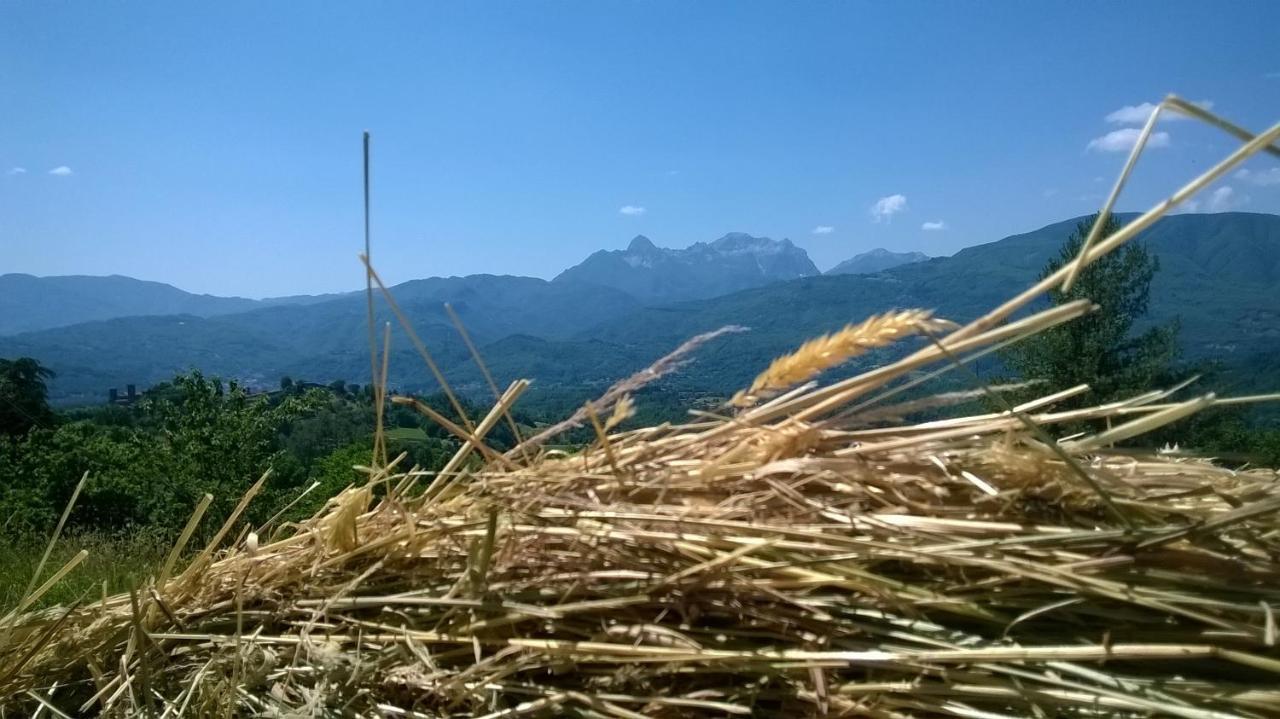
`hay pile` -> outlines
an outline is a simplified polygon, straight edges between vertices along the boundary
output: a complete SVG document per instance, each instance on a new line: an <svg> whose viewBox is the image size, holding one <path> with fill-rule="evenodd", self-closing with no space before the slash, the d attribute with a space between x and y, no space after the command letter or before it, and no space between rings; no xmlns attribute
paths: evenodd
<svg viewBox="0 0 1280 719"><path fill-rule="evenodd" d="M1089 312L1087 303L1068 304L1008 323L1025 299L1017 299L941 340L942 326L922 312L883 316L815 342L768 368L725 416L697 415L687 423L616 432L644 376L627 381L576 417L597 431L595 443L574 455L540 449L537 437L502 455L483 442L527 385L515 382L483 420L446 425L466 442L438 478L379 463L365 485L349 488L313 519L296 526L241 534L226 550L214 551L235 529L236 517L176 576L170 563L138 593L6 619L0 635L0 698L9 715L216 716L546 717L868 716L873 717L1280 717L1280 663L1275 614L1280 602L1280 477L1270 470L1231 471L1204 460L1114 446L1223 400L1208 395L1180 402L1161 391L1086 410L1055 411L1055 404L1088 388L1069 388L1007 411L924 423L901 421L913 412L971 397L953 394L903 403L902 392L993 349ZM899 361L827 387L782 388L849 355L911 334L924 335L919 350ZM1111 250L1151 222L1141 220L1084 252L1086 263ZM1054 427L1090 420L1103 430L1055 441Z"/></svg>
<svg viewBox="0 0 1280 719"><path fill-rule="evenodd" d="M804 419L818 407L845 408L913 363L906 361L830 388L786 395L735 416L608 435L578 455L479 452L486 461L414 491L420 473L381 470L278 541L262 544L251 534L217 557L202 552L184 573L132 595L21 618L0 651L1 687L13 712L47 703L65 713L318 716L805 716L1276 716L1280 711L1280 659L1273 611L1280 606L1280 479L1271 471L1233 472L1204 462L1109 451L1111 440L1213 401L1168 402L1158 393L1091 410L1055 413L1050 406L1066 392L1022 408L1037 427L1102 415L1117 420L1110 432L1059 443L1070 463L1009 412L914 425L856 429L860 417L887 416L921 407L874 405L836 421ZM1069 318L1083 308L1069 306L978 338L977 345ZM475 449L523 386L520 382L474 431ZM371 486L391 488L376 504Z"/></svg>

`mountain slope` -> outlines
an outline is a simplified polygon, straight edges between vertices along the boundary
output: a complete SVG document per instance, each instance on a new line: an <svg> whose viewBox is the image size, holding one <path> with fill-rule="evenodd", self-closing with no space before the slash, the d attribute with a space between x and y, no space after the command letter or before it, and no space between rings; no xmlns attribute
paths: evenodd
<svg viewBox="0 0 1280 719"><path fill-rule="evenodd" d="M558 283L592 284L621 290L647 303L656 304L717 296L756 286L819 274L806 252L785 239L780 241L737 233L730 233L710 243L700 242L681 250L657 247L645 236L636 236L625 250L598 251L579 264L564 271L552 281Z"/></svg>
<svg viewBox="0 0 1280 719"><path fill-rule="evenodd" d="M808 276L711 298L646 308L622 291L582 283L490 276L421 280L393 288L396 298L452 382L465 391L486 394L488 390L441 305L450 301L458 311L500 384L521 376L534 379L536 391L567 387L584 396L646 364L695 334L729 324L747 325L753 331L718 339L668 384L688 393L726 393L742 386L771 359L809 337L892 308L926 307L958 322L974 318L1032 283L1078 221L1069 220L927 261L899 266L876 274ZM281 373L322 382L338 378L364 383L369 373L365 299L357 295L308 306L276 307L217 317L137 317L0 338L0 356L31 355L60 373L50 387L59 400L99 401L109 387L130 383L144 385L190 367L273 386ZM1182 342L1187 358L1211 357L1239 365L1257 365L1257 358L1280 349L1280 216L1240 213L1168 216L1141 236L1163 265L1152 285L1150 322L1178 318L1182 324ZM406 390L430 390L435 384L397 325L391 357L393 383ZM1278 388L1280 378L1253 377L1255 385ZM378 322L395 320L379 301Z"/></svg>
<svg viewBox="0 0 1280 719"><path fill-rule="evenodd" d="M873 275L830 275L765 286L722 297L641 310L617 322L603 324L583 333L579 337L632 346L669 346L695 334L731 323L752 327L751 333L729 337L708 350L699 367L678 381L699 384L710 390L742 385L772 357L787 351L802 339L893 308L917 307L934 308L941 316L960 321L971 320L1035 281L1045 263L1053 257L1081 217L957 252L954 256L901 266ZM1148 323L1180 319L1182 347L1188 359L1211 357L1231 364L1280 345L1280 216L1245 213L1166 216L1139 237L1158 256L1162 268L1153 281ZM702 367L715 367L714 375L701 376ZM1280 376L1271 383L1280 388Z"/></svg>
<svg viewBox="0 0 1280 719"><path fill-rule="evenodd" d="M269 307L203 319L192 315L127 317L0 337L0 357L34 356L59 373L51 384L51 394L60 401L98 401L109 388L131 383L144 386L193 368L243 380L257 387L273 387L281 375L324 381L339 378L362 383L369 374L366 300L361 292L314 304ZM484 386L444 306L449 302L476 343L481 345L518 335L540 337L535 347L546 355L555 341L640 308L638 301L619 291L591 285L557 284L534 278L480 275L410 281L391 288L398 305L441 365L455 367L478 388ZM423 364L380 295L375 300L376 323L393 323L392 376L414 388L433 384ZM506 350L499 350L496 360L502 363Z"/></svg>
<svg viewBox="0 0 1280 719"><path fill-rule="evenodd" d="M129 315L164 315L181 314L204 315L232 313L250 309L256 305L254 300L190 294L164 283L144 281L117 275L103 277L79 276L37 277L25 274L0 274L0 334L8 334Z"/></svg>
<svg viewBox="0 0 1280 719"><path fill-rule="evenodd" d="M190 293L164 283L140 280L120 275L102 276L84 276L80 275L37 277L31 274L0 274L0 335L67 326L85 322L132 316L185 315L207 317L242 312L263 306L305 304L328 300L335 296L299 296L257 300Z"/></svg>
<svg viewBox="0 0 1280 719"><path fill-rule="evenodd" d="M919 252L893 252L883 248L878 248L859 254L836 265L824 274L830 275L845 274L872 274L884 271L899 266L928 260L929 256Z"/></svg>
<svg viewBox="0 0 1280 719"><path fill-rule="evenodd" d="M1165 217L1138 237L1160 261L1160 269L1153 278L1149 316L1151 323L1180 317L1183 349L1191 357L1212 356L1229 360L1231 354L1280 342L1280 216L1234 212L1213 214L1184 214ZM951 257L897 268L886 273L938 300L953 294L957 299L937 307L953 306L971 314L985 309L1033 281L1047 261L1057 253L1062 242L1082 218L1075 218L1030 232L962 250ZM1123 223L1138 215L1126 212L1118 215Z"/></svg>

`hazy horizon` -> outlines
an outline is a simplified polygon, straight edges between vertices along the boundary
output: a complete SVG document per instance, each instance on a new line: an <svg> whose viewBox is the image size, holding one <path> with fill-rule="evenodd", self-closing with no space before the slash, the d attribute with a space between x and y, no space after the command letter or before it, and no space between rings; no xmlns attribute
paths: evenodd
<svg viewBox="0 0 1280 719"><path fill-rule="evenodd" d="M43 278L66 277L100 277L119 276L142 281L163 283L187 292L218 297L238 297L255 300L274 299L292 296L317 296L357 291L364 292L363 275L358 273L352 276L350 285L342 289L284 294L248 295L214 291L196 291L164 278L148 277L116 272L95 275L91 273L70 273L59 275L39 275L21 272L0 272L0 276L7 274L23 274ZM550 281L562 271L588 258L584 255L576 261L544 276L505 272L442 273L398 278L395 284L414 280L487 275L521 276ZM1017 230L1004 237L978 241L942 254L929 254L930 258L948 257L964 249L999 241L1008 237L1032 232L1056 224L1091 214L1087 212L1082 215L1062 218ZM876 250L888 250L895 253L908 254L917 250L908 247L897 248L871 247L859 250L828 265L816 263L820 273L825 273L843 262ZM625 250L632 239L643 235L659 248L674 250L684 249L690 245L672 247L641 233L630 237L615 246L601 246L594 251L608 251ZM691 245L699 242L706 243L728 234L754 234L735 230L710 238L694 241ZM1116 214L1137 214L1136 210L1116 209ZM803 243L792 240L793 244L810 254ZM1173 214L1219 214L1215 213L1197 212ZM1249 212L1246 210L1227 210L1227 212ZM777 240L792 238L767 238Z"/></svg>

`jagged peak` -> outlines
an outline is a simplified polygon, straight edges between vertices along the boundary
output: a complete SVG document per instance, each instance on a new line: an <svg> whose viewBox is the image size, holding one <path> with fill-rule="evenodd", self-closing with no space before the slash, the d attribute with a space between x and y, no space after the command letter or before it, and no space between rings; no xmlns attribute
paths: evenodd
<svg viewBox="0 0 1280 719"><path fill-rule="evenodd" d="M768 237L759 237L739 232L733 232L725 235L705 246L721 254L751 253L756 254L774 254L787 253L798 249L789 239L775 240ZM695 247L704 243L698 243Z"/></svg>
<svg viewBox="0 0 1280 719"><path fill-rule="evenodd" d="M711 246L718 249L725 248L738 248L746 246L762 246L774 244L774 241L766 237L758 237L742 232L730 232L715 240L710 243Z"/></svg>

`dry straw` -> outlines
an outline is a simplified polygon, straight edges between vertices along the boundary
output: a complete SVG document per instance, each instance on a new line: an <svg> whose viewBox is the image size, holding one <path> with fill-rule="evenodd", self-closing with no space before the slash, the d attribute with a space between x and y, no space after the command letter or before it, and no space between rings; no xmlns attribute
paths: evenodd
<svg viewBox="0 0 1280 719"><path fill-rule="evenodd" d="M266 544L252 534L220 550L208 546L184 572L167 579L171 565L140 591L88 604L7 616L0 651L0 706L6 716L132 716L591 717L854 716L877 717L1180 717L1195 719L1279 716L1280 480L1272 470L1231 470L1207 461L1113 446L1207 406L1266 398L1177 398L1166 390L1091 408L1058 411L1055 404L1088 390L1067 387L1004 412L911 423L910 412L967 399L953 394L902 403L903 389L1091 309L1080 302L1005 321L1046 288L1066 280L1074 263L990 314L898 360L824 387L804 386L728 417L701 415L686 423L616 431L633 409L632 390L681 361L676 356L621 383L574 419L597 428L597 441L573 455L542 450L536 436L505 456L484 443L526 385L514 382L480 423L442 421L463 447L438 478L390 464L371 468L368 484L343 491L316 518L278 530ZM780 390L866 346L895 339L926 319L921 313L895 313L822 339L772 367L751 391ZM1279 124L1175 195L1180 200L1280 137ZM1168 202L1082 252L1082 267L1120 245L1174 204ZM1057 426L1106 420L1112 429L1060 442L1050 436ZM395 487L375 502L373 488Z"/></svg>
<svg viewBox="0 0 1280 719"><path fill-rule="evenodd" d="M931 319L931 312L919 309L893 312L871 317L861 323L846 325L843 329L807 341L793 353L777 358L756 378L748 389L735 395L731 403L744 407L753 400L795 386L870 350L886 346L908 336L931 329L939 331L947 327L947 323Z"/></svg>

